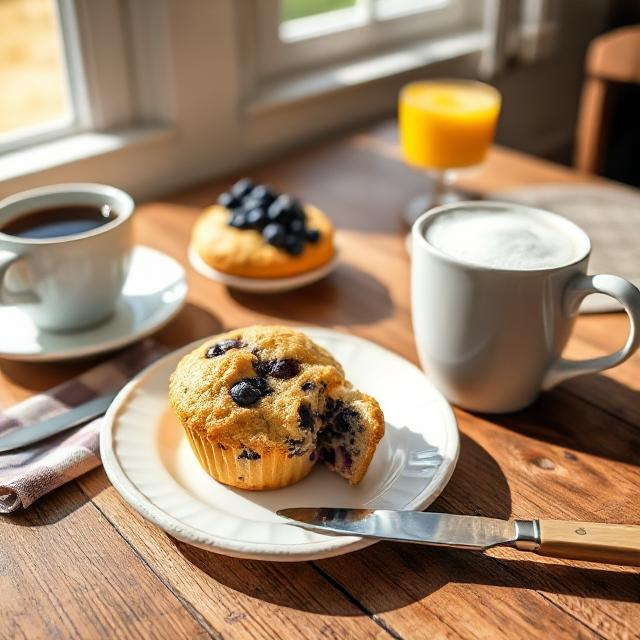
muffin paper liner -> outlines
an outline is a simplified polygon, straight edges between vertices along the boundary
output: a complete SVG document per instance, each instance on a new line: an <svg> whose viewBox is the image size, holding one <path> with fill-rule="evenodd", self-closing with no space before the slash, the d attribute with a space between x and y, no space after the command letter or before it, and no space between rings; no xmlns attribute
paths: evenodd
<svg viewBox="0 0 640 640"><path fill-rule="evenodd" d="M310 460L309 454L291 457L286 451L272 450L255 450L261 457L257 459L240 458L243 452L250 451L247 447L233 447L225 444L223 449L219 443L212 442L195 431L185 428L186 435L195 454L203 468L215 479L221 483L249 490L276 489L296 483L305 477L313 468L315 461Z"/></svg>

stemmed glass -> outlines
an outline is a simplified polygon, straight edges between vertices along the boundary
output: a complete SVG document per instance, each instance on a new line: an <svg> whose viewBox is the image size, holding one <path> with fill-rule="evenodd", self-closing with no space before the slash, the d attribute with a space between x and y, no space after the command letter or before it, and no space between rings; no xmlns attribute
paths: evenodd
<svg viewBox="0 0 640 640"><path fill-rule="evenodd" d="M434 206L461 199L461 194L452 187L457 172L461 169L479 165L484 159L493 140L501 103L501 96L497 89L487 84L470 80L445 79L414 82L407 85L401 90L399 101L399 124L401 145L405 161L412 166L427 170L431 180L431 188L428 193L417 197L408 203L405 212L405 220L411 225L424 211Z"/></svg>

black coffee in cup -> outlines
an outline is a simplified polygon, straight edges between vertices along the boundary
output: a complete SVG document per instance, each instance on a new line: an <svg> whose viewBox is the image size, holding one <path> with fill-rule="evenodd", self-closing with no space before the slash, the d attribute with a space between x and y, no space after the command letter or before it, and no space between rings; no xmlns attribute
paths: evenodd
<svg viewBox="0 0 640 640"><path fill-rule="evenodd" d="M86 233L105 225L116 219L117 213L106 204L100 207L92 205L71 205L34 210L10 220L0 227L0 232L16 237L30 239L49 239Z"/></svg>

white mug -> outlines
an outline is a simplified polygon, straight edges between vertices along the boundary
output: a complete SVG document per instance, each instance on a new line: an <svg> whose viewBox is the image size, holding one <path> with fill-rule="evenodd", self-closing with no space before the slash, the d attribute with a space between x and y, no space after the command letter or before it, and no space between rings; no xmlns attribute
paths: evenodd
<svg viewBox="0 0 640 640"><path fill-rule="evenodd" d="M77 183L47 186L19 193L0 201L0 229L11 220L34 211L58 207L81 205L101 207L107 204L116 214L115 219L90 231L66 236L38 239L19 237L0 232L0 305L21 305L40 329L56 331L68 331L80 329L100 322L112 314L120 296L128 270L133 243L131 217L134 210L134 202L128 194L114 187L98 184Z"/></svg>
<svg viewBox="0 0 640 640"><path fill-rule="evenodd" d="M591 246L587 233L570 221L547 211L505 203L480 201L455 203L434 208L421 216L412 227L412 315L414 332L421 364L430 377L451 402L466 409L490 413L504 413L518 410L532 403L540 393L574 376L601 371L620 364L636 351L640 343L640 291L628 281L614 275L586 275ZM578 249L575 259L556 267L522 270L479 266L441 252L426 240L426 230L438 216L452 211L479 210L492 212L523 211L529 216L551 216ZM621 303L629 316L630 332L624 347L608 356L576 361L562 358L561 354L570 336L581 301L591 293L602 293L613 297Z"/></svg>

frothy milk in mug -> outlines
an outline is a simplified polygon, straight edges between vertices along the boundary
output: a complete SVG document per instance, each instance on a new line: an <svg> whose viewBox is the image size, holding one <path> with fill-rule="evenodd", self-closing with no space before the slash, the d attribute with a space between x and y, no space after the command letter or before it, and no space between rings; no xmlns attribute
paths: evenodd
<svg viewBox="0 0 640 640"><path fill-rule="evenodd" d="M542 219L522 211L508 210L498 213L478 207L477 209L455 210L439 215L427 229L425 235L427 241L434 247L447 255L478 266L502 269L529 270L552 268L570 263L579 258L579 249L570 234L557 223L555 218Z"/></svg>

